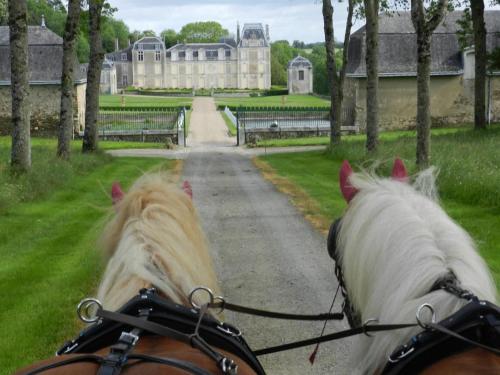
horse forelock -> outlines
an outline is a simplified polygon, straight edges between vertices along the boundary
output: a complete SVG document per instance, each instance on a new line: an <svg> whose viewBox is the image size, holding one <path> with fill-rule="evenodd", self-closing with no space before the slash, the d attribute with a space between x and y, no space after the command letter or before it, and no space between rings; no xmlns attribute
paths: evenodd
<svg viewBox="0 0 500 375"><path fill-rule="evenodd" d="M168 182L167 178L160 174L144 175L129 191L117 207L116 215L109 222L105 228L102 238L102 245L109 259L97 294L106 308L116 310L135 295L141 288L154 286L164 295L176 303L186 304L189 292L194 288L201 285L209 287L217 293L219 289L204 235L200 226L197 214L190 198L179 188Z"/></svg>
<svg viewBox="0 0 500 375"><path fill-rule="evenodd" d="M358 191L343 217L337 241L337 247L350 300L364 321L370 318L377 318L382 323L406 323L415 321L415 312L422 303L428 302L434 306L440 319L446 318L466 303L444 291L429 292L435 281L452 270L464 288L474 292L479 298L496 301L496 289L486 265L477 252L471 237L447 215L435 200L435 171L427 170L417 177L414 186L391 179L383 179L367 174L353 174L349 180ZM361 373L373 373L386 363L387 357L395 348L416 333L419 329L409 329L388 333L377 333L374 338L361 337L357 353L352 358Z"/></svg>

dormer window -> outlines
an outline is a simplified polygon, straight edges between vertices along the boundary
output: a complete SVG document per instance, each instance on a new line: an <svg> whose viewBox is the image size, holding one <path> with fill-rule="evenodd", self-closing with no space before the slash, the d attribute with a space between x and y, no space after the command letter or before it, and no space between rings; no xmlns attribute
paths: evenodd
<svg viewBox="0 0 500 375"><path fill-rule="evenodd" d="M155 60L157 61L161 61L161 52L160 50L156 50L155 53Z"/></svg>
<svg viewBox="0 0 500 375"><path fill-rule="evenodd" d="M122 53L121 56L121 60L123 61L127 61L127 55L126 53Z"/></svg>
<svg viewBox="0 0 500 375"><path fill-rule="evenodd" d="M144 53L141 49L139 52L138 50L138 61L144 61Z"/></svg>
<svg viewBox="0 0 500 375"><path fill-rule="evenodd" d="M186 54L186 52L184 51L179 51L178 56L180 61L181 60L185 60Z"/></svg>
<svg viewBox="0 0 500 375"><path fill-rule="evenodd" d="M304 81L304 72L303 70L299 70L298 73L298 79L302 81L303 79Z"/></svg>

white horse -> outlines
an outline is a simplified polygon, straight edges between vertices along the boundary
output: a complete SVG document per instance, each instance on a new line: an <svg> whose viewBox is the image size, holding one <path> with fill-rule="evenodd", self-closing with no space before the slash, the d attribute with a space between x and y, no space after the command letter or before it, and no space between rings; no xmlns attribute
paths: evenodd
<svg viewBox="0 0 500 375"><path fill-rule="evenodd" d="M497 291L487 266L476 250L473 240L459 225L452 220L438 204L436 190L434 169L428 169L417 175L414 183L410 184L404 164L398 158L394 166L392 179L383 179L367 173L353 173L348 162L344 162L340 174L341 190L349 205L342 219L337 238L336 248L349 298L353 307L359 314L362 322L375 318L382 324L415 322L415 315L419 306L427 302L434 307L438 320L443 319L460 309L468 302L443 290L430 291L437 280L453 272L462 288L471 292L481 299L496 302ZM352 357L352 363L357 373L372 374L382 370L389 356L398 345L403 344L422 329L418 327L401 330L376 333L374 337L360 336L359 343Z"/></svg>

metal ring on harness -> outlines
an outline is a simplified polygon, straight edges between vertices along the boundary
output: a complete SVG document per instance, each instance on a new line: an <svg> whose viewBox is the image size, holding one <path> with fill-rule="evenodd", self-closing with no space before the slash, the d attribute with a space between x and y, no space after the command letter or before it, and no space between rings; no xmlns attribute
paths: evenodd
<svg viewBox="0 0 500 375"><path fill-rule="evenodd" d="M426 323L424 323L421 319L420 315L423 309L426 308L430 310L432 315L431 319L431 323L436 323L436 314L434 309L432 305L428 303L423 303L417 310L416 314L416 318L418 325L424 329L428 329L431 327Z"/></svg>
<svg viewBox="0 0 500 375"><path fill-rule="evenodd" d="M217 301L220 301L221 305L217 314L222 314L224 312L225 308L225 301L224 297L220 296L215 296L214 299L214 303L217 303Z"/></svg>
<svg viewBox="0 0 500 375"><path fill-rule="evenodd" d="M193 308L199 310L201 307L195 303L193 298L196 292L201 290L206 292L209 296L210 300L209 299L209 304L213 304L214 302L214 295L211 289L207 288L209 287L200 286L193 289L190 293L188 297L189 302Z"/></svg>
<svg viewBox="0 0 500 375"><path fill-rule="evenodd" d="M77 314L79 318L79 319L86 323L93 323L99 320L99 319L100 318L95 315L92 317L89 311L90 308L94 305L96 305L98 309L102 309L103 307L101 302L95 298L85 298L78 304L77 309Z"/></svg>
<svg viewBox="0 0 500 375"><path fill-rule="evenodd" d="M370 334L366 329L370 322L379 322L379 320L375 318L372 318L368 319L364 322L362 328L363 326L363 334L364 334L369 337L374 337L374 335Z"/></svg>

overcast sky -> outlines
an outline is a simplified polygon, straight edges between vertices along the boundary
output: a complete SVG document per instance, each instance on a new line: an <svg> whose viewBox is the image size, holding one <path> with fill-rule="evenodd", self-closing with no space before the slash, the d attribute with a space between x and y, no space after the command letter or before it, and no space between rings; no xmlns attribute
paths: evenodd
<svg viewBox="0 0 500 375"><path fill-rule="evenodd" d="M143 30L152 29L158 33L167 28L172 28L178 32L182 26L187 23L199 21L217 21L235 35L237 20L241 24L258 22L264 24L269 24L271 40L278 40L285 39L290 41L299 40L306 42L318 42L324 40L321 1L317 0L110 0L111 4L119 9L115 17L122 20L133 30ZM347 10L346 2L336 5L334 15L335 39L343 40ZM359 23L358 28L363 24Z"/></svg>
<svg viewBox="0 0 500 375"><path fill-rule="evenodd" d="M169 28L179 31L182 26L190 22L203 21L217 21L235 35L237 20L240 24L257 22L270 25L270 36L273 41L285 39L290 41L299 40L309 43L324 41L321 1L317 0L110 0L111 4L119 9L115 17L121 19L133 30L153 30L158 34L163 30ZM340 3L334 0L334 32L336 40L342 41L344 37L345 23L347 12L347 0ZM359 21L353 26L353 31L362 26L365 22ZM494 9L500 9L497 5ZM488 0L484 2L489 4Z"/></svg>

